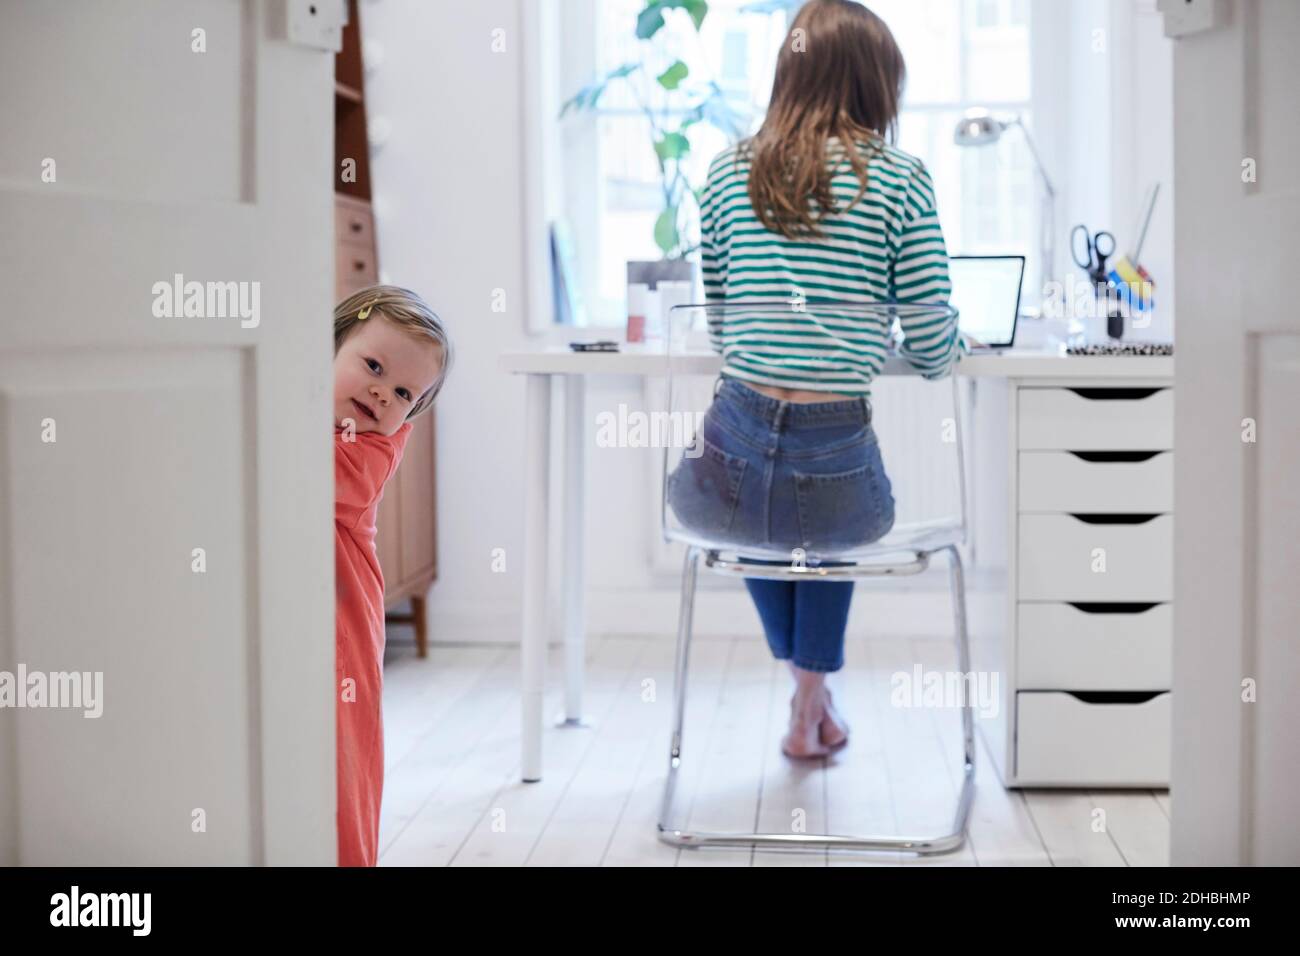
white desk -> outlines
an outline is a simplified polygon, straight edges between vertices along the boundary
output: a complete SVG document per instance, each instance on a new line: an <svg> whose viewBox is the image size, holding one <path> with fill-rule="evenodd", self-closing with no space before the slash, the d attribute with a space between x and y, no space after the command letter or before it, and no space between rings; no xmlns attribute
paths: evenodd
<svg viewBox="0 0 1300 956"><path fill-rule="evenodd" d="M660 348L624 345L618 353L578 353L563 347L502 353L500 364L505 371L526 375L525 543L523 617L521 641L522 683L522 780L539 782L542 772L541 750L547 633L546 618L546 558L550 527L548 478L552 444L550 407L552 378L565 378L564 493L559 533L563 535L563 628L566 656L565 726L581 724L585 637L583 517L585 461L585 377L591 375L664 376L668 360ZM1035 349L965 356L958 365L958 376L1007 380L1025 386L1062 386L1173 385L1173 357L1064 356ZM721 368L721 356L703 351L674 357L674 373L713 375ZM909 374L915 371L896 356L885 363L884 374ZM1014 723L1007 721L1007 738L1014 741ZM1007 706L1015 706L1013 681ZM1011 440L1010 455L1016 455L1016 441ZM1007 771L1003 781L1012 784L1012 774ZM1014 646L998 653L1014 655Z"/></svg>

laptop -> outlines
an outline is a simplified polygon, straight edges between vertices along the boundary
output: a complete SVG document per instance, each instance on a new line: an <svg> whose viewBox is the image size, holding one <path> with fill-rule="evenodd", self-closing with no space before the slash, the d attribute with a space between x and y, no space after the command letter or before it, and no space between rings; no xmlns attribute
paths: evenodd
<svg viewBox="0 0 1300 956"><path fill-rule="evenodd" d="M1014 342L1018 319L1025 260L1023 255L962 256L950 256L949 273L952 287L950 304L959 311L959 330L979 340L983 344L971 347L971 353L989 353L1010 349Z"/></svg>

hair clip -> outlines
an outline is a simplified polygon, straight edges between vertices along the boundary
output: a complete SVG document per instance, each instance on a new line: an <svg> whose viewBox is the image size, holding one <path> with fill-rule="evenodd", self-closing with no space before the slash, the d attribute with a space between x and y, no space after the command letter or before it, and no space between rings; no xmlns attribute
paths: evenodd
<svg viewBox="0 0 1300 956"><path fill-rule="evenodd" d="M374 305L377 300L371 300L357 313L357 319L359 322L368 318Z"/></svg>

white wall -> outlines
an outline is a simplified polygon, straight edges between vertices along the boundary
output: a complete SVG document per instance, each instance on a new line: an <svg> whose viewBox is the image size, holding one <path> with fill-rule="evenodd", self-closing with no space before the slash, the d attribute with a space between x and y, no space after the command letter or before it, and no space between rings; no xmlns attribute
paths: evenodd
<svg viewBox="0 0 1300 956"><path fill-rule="evenodd" d="M1163 36L1161 19L1152 0L1039 0L1034 5L1036 41L1033 73L1035 108L1045 161L1057 187L1057 275L1079 281L1084 277L1070 255L1070 231L1077 222L1087 225L1091 231L1108 230L1117 238L1117 253L1127 253L1135 242L1140 206L1151 182L1160 182L1160 193L1140 259L1156 283L1157 308L1149 328L1134 330L1135 339L1168 341L1173 336L1173 227L1172 43Z"/></svg>
<svg viewBox="0 0 1300 956"><path fill-rule="evenodd" d="M497 370L498 353L541 341L525 333L528 277L524 232L525 184L538 175L525 147L522 0L481 0L473 4L379 0L362 4L363 35L382 43L385 62L367 77L367 107L392 125L389 138L372 160L380 262L387 279L420 290L449 322L459 360L438 407L438 486L439 578L429 595L432 640L517 640L521 600L523 383ZM1035 4L1034 16L1053 17L1070 59L1036 64L1034 83L1060 92L1073 106L1045 119L1042 147L1064 193L1058 220L1058 257L1064 269L1069 226L1076 221L1113 228L1123 247L1130 214L1118 214L1168 162L1169 70L1158 18L1122 0L1071 0L1069 7L1053 2ZM641 408L640 384L631 380L591 380L588 395L588 609L592 630L670 634L676 614L677 576L652 573L649 557L655 510L651 495L656 457L651 450L598 448L593 441L595 416L622 403ZM946 583L941 570L927 578L890 582L854 604L854 627L882 617L887 600L923 611L916 624L943 634L949 611L932 597ZM699 632L760 633L757 616L739 583L711 578L696 611ZM1146 86L1141 115L1158 121L1147 131L1128 121L1116 131L1113 105L1134 82ZM1108 30L1109 54L1095 55L1088 46L1094 23ZM502 314L490 311L493 289L506 289L508 309ZM1170 272L1154 251L1145 255L1158 281ZM507 573L492 572L491 551L506 549ZM505 29L506 52L491 53L492 29ZM1148 249L1158 244L1164 221L1153 226ZM567 342L572 330L554 330L546 338ZM1121 185L1119 172L1133 167L1133 185ZM1137 49L1119 55L1117 34ZM558 474L553 481L553 514L558 514ZM551 563L553 586L560 567L556 550ZM1169 216L1172 196L1163 195L1160 208ZM559 171L554 178L572 183L572 171ZM1077 122L1074 107L1087 112L1087 124Z"/></svg>
<svg viewBox="0 0 1300 956"><path fill-rule="evenodd" d="M471 4L395 0L361 3L362 36L382 44L383 64L365 77L371 124L381 117L392 126L386 143L373 155L372 170L379 259L385 279L419 291L448 322L456 350L456 365L437 405L437 510L439 577L431 593L433 640L461 640L508 633L519 619L523 513L517 477L522 469L523 382L498 370L498 352L526 343L523 312L526 281L523 252L519 0L480 0ZM506 549L507 574L491 572L492 548ZM492 29L505 29L506 53L492 53ZM491 311L495 289L505 290L506 312Z"/></svg>
<svg viewBox="0 0 1300 956"><path fill-rule="evenodd" d="M1150 328L1134 333L1142 339L1169 341L1174 334L1172 317L1176 314L1174 274L1174 232L1173 41L1164 38L1162 20L1153 0L1111 0L1111 117L1112 143L1111 168L1111 219L1122 252L1128 252L1149 182L1160 181L1160 191L1141 255L1142 266L1151 274L1156 285L1156 307Z"/></svg>

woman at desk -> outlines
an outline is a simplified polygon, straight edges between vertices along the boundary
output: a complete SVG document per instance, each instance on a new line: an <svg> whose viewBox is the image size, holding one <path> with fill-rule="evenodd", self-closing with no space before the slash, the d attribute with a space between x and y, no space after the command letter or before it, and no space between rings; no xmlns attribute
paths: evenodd
<svg viewBox="0 0 1300 956"><path fill-rule="evenodd" d="M785 300L807 305L784 312L731 310L709 318L710 341L725 358L714 401L701 426L702 456L685 459L670 480L669 498L680 519L699 533L772 551L809 547L831 552L868 544L886 535L894 523L894 499L871 422L870 385L883 366L891 332L883 318L846 312L829 324L816 299L862 302L946 302L950 291L946 253L930 175L920 160L892 146L905 71L901 53L887 26L864 6L847 0L813 0L800 9L778 58L769 109L760 131L713 159L701 201L703 278L708 303ZM747 580L774 657L788 661L796 684L783 751L790 757L819 757L847 742L848 728L834 708L824 677L843 666L844 637L854 582ZM953 318L899 317L905 337L898 350L928 378L944 377L966 348ZM742 474L738 488L725 479Z"/></svg>

